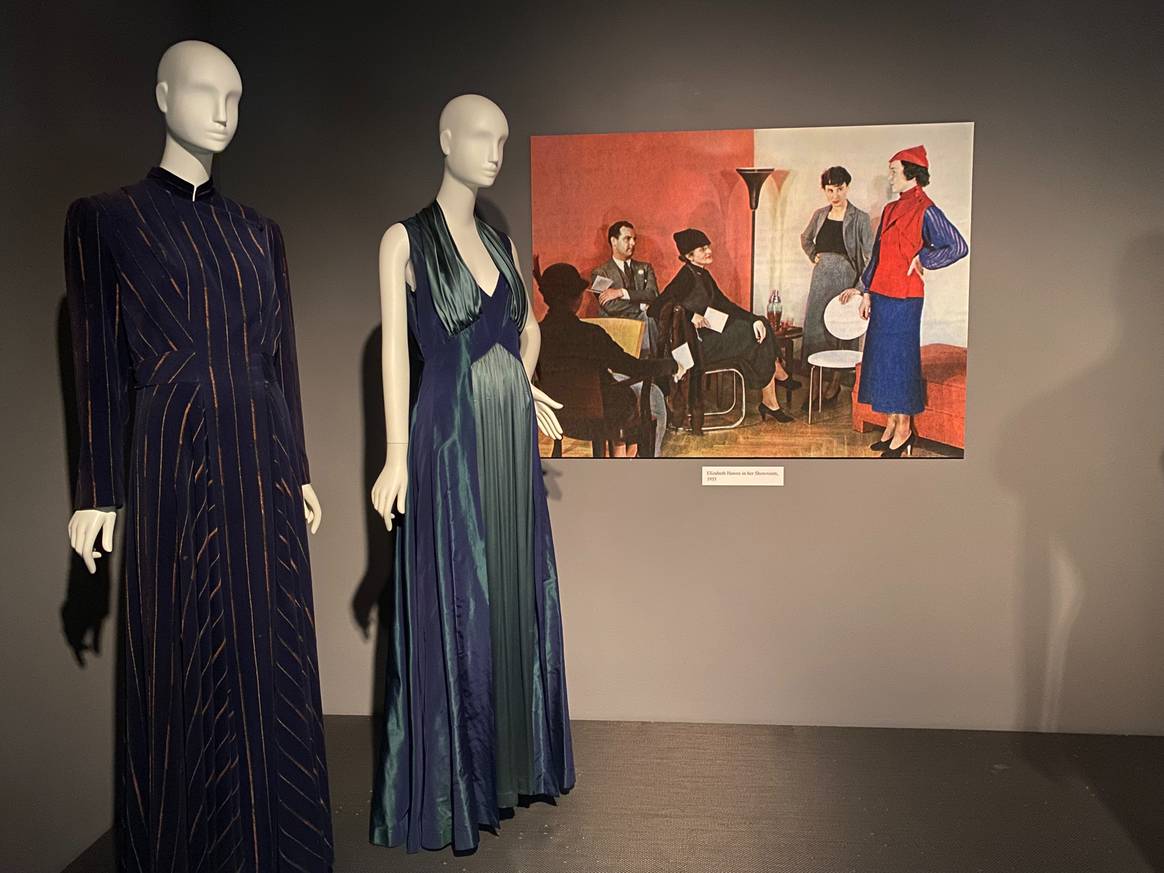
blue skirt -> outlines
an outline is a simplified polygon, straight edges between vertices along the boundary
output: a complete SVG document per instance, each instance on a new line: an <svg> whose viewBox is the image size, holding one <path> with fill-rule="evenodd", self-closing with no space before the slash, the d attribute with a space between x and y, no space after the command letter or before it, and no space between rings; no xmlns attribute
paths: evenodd
<svg viewBox="0 0 1164 873"><path fill-rule="evenodd" d="M875 411L885 414L918 414L925 409L925 385L921 374L920 332L923 298L893 298L873 293L869 324L864 347L858 401L871 405Z"/></svg>

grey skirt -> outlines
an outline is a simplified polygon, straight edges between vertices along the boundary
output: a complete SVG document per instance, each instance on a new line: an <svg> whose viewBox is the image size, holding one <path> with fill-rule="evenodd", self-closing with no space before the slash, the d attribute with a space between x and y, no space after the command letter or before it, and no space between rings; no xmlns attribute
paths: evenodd
<svg viewBox="0 0 1164 873"><path fill-rule="evenodd" d="M856 273L848 258L839 254L827 252L821 255L813 270L804 320L803 355L804 359L818 351L857 346L854 342L841 343L828 332L824 324L824 309L831 300L845 290L854 286L857 279Z"/></svg>

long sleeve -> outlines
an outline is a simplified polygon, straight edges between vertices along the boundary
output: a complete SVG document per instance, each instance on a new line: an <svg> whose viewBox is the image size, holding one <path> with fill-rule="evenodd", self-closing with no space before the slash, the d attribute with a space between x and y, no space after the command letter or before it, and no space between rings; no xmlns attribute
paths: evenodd
<svg viewBox="0 0 1164 873"><path fill-rule="evenodd" d="M296 458L301 484L311 483L310 473L305 444L301 396L289 278L283 237L280 229L276 223L270 221L271 256L273 260L279 306L280 332L275 357L276 370L288 410L296 444Z"/></svg>
<svg viewBox="0 0 1164 873"><path fill-rule="evenodd" d="M938 269L948 266L965 257L968 252L968 245L958 230L944 215L936 205L930 205L926 210L923 217L922 235L924 244L918 256L921 264L925 269Z"/></svg>
<svg viewBox="0 0 1164 873"><path fill-rule="evenodd" d="M875 273L879 259L881 235L881 231L879 226L868 259L866 266L858 281L857 289L863 292L868 292L870 284Z"/></svg>
<svg viewBox="0 0 1164 873"><path fill-rule="evenodd" d="M751 323L757 320L758 316L728 298L708 274L708 278L711 283L711 300L709 305L727 313L729 319L741 320Z"/></svg>
<svg viewBox="0 0 1164 873"><path fill-rule="evenodd" d="M692 278L690 271L682 267L666 287L648 306L647 313L649 317L659 319L666 305L672 303L682 306L686 306L686 298L691 288Z"/></svg>
<svg viewBox="0 0 1164 873"><path fill-rule="evenodd" d="M863 282L863 276L866 265L871 262L874 243L874 234L869 215L863 212L859 212L857 220L857 240L858 248L856 261L859 283ZM860 283L858 287L864 290Z"/></svg>
<svg viewBox="0 0 1164 873"><path fill-rule="evenodd" d="M86 198L75 201L68 210L64 236L64 255L67 302L70 315L80 445L74 495L74 509L115 507L123 505L125 476L124 455L130 375L129 357L120 312L120 290L116 269L106 246L110 225L96 200Z"/></svg>
<svg viewBox="0 0 1164 873"><path fill-rule="evenodd" d="M800 236L800 242L803 250L810 260L815 256L815 235L817 227L817 217L818 213L814 212L804 230Z"/></svg>

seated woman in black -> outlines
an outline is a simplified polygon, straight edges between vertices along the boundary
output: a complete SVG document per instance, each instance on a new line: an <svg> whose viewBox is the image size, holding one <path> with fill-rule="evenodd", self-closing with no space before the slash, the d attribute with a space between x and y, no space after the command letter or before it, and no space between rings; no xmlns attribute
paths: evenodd
<svg viewBox="0 0 1164 873"><path fill-rule="evenodd" d="M549 309L540 324L541 336L539 367L576 372L586 368L596 370L602 394L605 422L618 427L626 425L634 418L636 410L636 393L626 384L615 379L611 371L623 374L633 381L652 377L665 378L677 372L679 364L673 359L639 359L627 353L599 326L581 321L577 315L583 295L589 284L572 265L559 262L540 272L535 263L535 277L541 294ZM614 456L625 456L625 443L614 443ZM657 441L662 436L660 427L657 432Z"/></svg>
<svg viewBox="0 0 1164 873"><path fill-rule="evenodd" d="M776 344L764 319L744 309L727 298L719 288L707 268L712 262L711 242L702 231L688 228L673 235L683 266L663 291L650 305L647 311L648 317L659 319L668 303L678 304L689 315L701 342L703 361L708 364L731 360L737 364L748 387L762 390L758 411L763 421L770 417L780 423L794 420L779 407L776 388L778 382L795 389L800 383L787 383L788 375L778 360ZM727 314L727 321L722 333L711 329L704 313L710 307Z"/></svg>

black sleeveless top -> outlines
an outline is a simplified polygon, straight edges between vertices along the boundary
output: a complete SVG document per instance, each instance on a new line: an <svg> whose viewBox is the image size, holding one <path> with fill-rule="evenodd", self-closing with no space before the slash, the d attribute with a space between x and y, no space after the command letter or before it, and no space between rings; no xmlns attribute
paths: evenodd
<svg viewBox="0 0 1164 873"><path fill-rule="evenodd" d="M815 250L816 254L825 253L834 253L845 255L846 251L843 238L843 221L826 218L818 231L815 241Z"/></svg>

